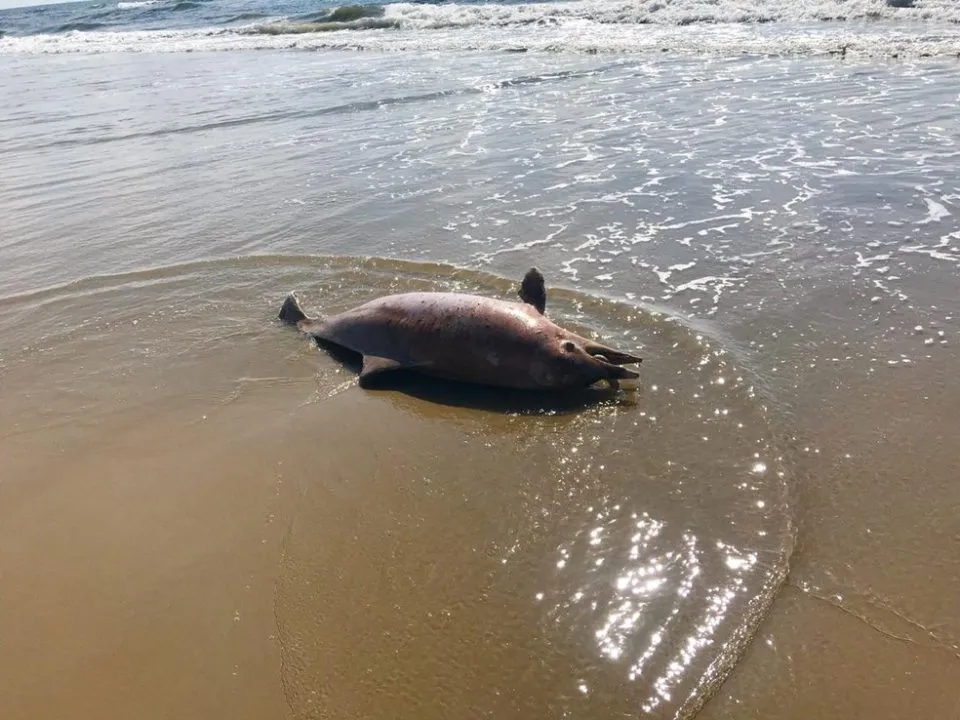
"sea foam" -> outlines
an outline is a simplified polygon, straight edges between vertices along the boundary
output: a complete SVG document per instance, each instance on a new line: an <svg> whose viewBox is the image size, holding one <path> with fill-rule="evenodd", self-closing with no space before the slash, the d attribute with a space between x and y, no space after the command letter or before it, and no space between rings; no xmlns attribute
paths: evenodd
<svg viewBox="0 0 960 720"><path fill-rule="evenodd" d="M229 27L217 26L182 30L90 31L1 38L0 53L148 52L298 48L391 51L529 51L609 53L671 52L728 55L804 55L831 54L882 57L954 57L960 54L960 3L950 0L916 0L913 7L897 7L884 0L680 0L671 3L664 0L576 0L560 3L493 4L443 4L396 3L374 8L371 16L340 23L289 17Z"/></svg>

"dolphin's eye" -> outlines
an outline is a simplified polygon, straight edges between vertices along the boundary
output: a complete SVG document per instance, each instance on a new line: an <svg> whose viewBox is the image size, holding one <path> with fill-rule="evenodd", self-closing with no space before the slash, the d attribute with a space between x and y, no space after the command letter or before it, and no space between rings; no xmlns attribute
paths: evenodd
<svg viewBox="0 0 960 720"><path fill-rule="evenodd" d="M566 341L561 345L563 352L573 353L576 349L576 345L571 341Z"/></svg>

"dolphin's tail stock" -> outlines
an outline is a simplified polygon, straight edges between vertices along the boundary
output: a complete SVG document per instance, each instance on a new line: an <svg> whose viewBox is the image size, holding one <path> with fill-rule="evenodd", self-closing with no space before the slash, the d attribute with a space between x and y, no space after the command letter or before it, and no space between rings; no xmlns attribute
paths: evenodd
<svg viewBox="0 0 960 720"><path fill-rule="evenodd" d="M295 326L308 317L302 310L298 301L294 294L290 293L286 298L278 314L278 319L286 324Z"/></svg>

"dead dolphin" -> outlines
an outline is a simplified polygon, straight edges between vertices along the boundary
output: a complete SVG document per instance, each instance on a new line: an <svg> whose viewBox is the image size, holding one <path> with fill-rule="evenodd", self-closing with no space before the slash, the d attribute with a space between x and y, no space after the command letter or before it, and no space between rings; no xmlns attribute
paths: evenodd
<svg viewBox="0 0 960 720"><path fill-rule="evenodd" d="M359 383L367 387L371 378L393 370L406 369L435 377L490 386L532 390L582 389L604 379L615 387L618 380L639 377L638 373L620 366L642 362L640 358L587 339L558 326L545 317L546 293L543 277L535 267L526 273L519 292L522 303L453 292L415 292L381 297L337 315L321 319L308 319L293 293L287 297L279 313L280 320L323 342L363 355Z"/></svg>

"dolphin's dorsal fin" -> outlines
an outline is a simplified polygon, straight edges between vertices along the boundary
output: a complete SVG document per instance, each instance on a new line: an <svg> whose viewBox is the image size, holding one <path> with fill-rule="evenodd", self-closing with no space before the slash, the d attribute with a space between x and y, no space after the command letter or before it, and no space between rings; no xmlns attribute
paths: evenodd
<svg viewBox="0 0 960 720"><path fill-rule="evenodd" d="M527 271L522 281L518 294L522 301L535 307L540 314L545 313L546 299L546 293L544 277L536 267Z"/></svg>

